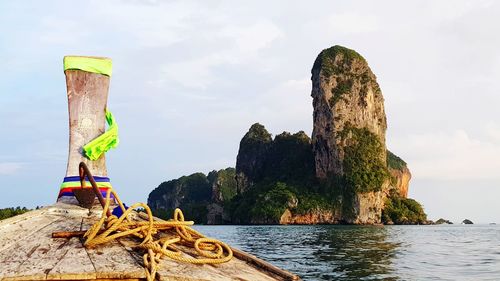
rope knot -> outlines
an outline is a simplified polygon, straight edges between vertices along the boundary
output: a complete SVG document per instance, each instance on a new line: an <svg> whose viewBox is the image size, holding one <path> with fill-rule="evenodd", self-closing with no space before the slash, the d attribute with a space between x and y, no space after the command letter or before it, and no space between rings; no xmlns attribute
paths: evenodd
<svg viewBox="0 0 500 281"><path fill-rule="evenodd" d="M84 244L87 247L93 247L126 236L134 236L142 240L137 246L137 248L143 248L146 252L143 257L143 261L147 280L151 281L155 279L161 258L166 257L179 261L197 264L216 264L228 262L232 258L233 254L231 248L226 244L213 238L206 238L204 235L189 227L195 223L191 221L185 221L184 215L180 209L175 209L173 219L168 221L159 221L154 219L150 208L146 204L138 203L126 208L114 191L111 188L107 190L105 204L101 218L88 230L84 236L86 240ZM120 205L114 209L120 208L123 212L120 216L113 215L107 216L111 200L111 194L113 194L116 201ZM144 221L138 220L137 215L134 220L129 217L133 210L140 207L146 211L147 217ZM199 257L194 257L184 254L181 250L186 246L190 246L194 248ZM174 229L177 237L172 237L172 234L165 231Z"/></svg>

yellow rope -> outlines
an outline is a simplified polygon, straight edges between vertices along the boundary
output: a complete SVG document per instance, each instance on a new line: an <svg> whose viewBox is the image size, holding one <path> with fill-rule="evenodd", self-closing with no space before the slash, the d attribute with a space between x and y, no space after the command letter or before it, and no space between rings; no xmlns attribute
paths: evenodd
<svg viewBox="0 0 500 281"><path fill-rule="evenodd" d="M143 241L136 246L146 250L143 259L146 274L148 281L154 280L159 266L160 258L167 257L178 261L196 264L218 264L227 262L232 258L233 254L231 248L226 244L213 238L207 238L203 235L190 227L194 222L184 220L184 215L180 209L175 209L174 215L173 219L166 221L155 221L150 208L145 204L141 203L137 203L126 209L117 195L112 189L108 189L106 196L106 201L101 218L88 230L84 236L86 239L84 245L90 247L109 242L115 239L126 236L135 236ZM119 218L113 215L107 216L111 201L111 194L113 194L116 201L124 213ZM146 212L148 219L147 221L142 221L132 220L129 216L132 211L141 206ZM176 245L191 246L199 257L193 257L182 253ZM175 229L177 236L161 237L161 232L167 230L172 230Z"/></svg>

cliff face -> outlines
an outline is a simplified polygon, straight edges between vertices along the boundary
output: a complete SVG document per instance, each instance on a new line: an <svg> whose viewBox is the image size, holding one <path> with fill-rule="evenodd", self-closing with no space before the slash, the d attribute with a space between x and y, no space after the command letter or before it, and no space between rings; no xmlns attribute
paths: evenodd
<svg viewBox="0 0 500 281"><path fill-rule="evenodd" d="M148 199L148 204L157 216L170 219L175 208L181 208L187 217L200 223L218 224L226 222L228 220L223 211L223 207L224 203L230 201L237 193L236 189L235 168L229 168L217 171L212 171L206 176L202 173L198 173L165 182L161 184L150 193Z"/></svg>
<svg viewBox="0 0 500 281"><path fill-rule="evenodd" d="M411 175L410 171L407 166L406 162L391 152L387 150L387 162L391 179L389 191L386 191L386 194L389 195L390 190L396 190L396 194L404 198L408 197L409 182L411 179Z"/></svg>
<svg viewBox="0 0 500 281"><path fill-rule="evenodd" d="M303 182L314 178L314 159L312 151L311 140L303 131L293 134L286 132L278 135L273 139L271 135L262 124L257 123L252 125L241 141L237 158L236 167L237 189L239 193L243 193L248 190L256 183L268 180L275 181L288 181Z"/></svg>
<svg viewBox="0 0 500 281"><path fill-rule="evenodd" d="M407 198L408 196L409 182L411 179L411 175L410 171L406 166L404 169L400 170L389 169L392 178L394 179L393 188L397 190L398 193L400 197Z"/></svg>
<svg viewBox="0 0 500 281"><path fill-rule="evenodd" d="M304 225L315 224L335 224L339 223L338 217L339 216L335 214L335 210L331 209L324 210L322 209L315 209L303 214L294 214L288 209L286 209L280 218L279 224L300 224Z"/></svg>
<svg viewBox="0 0 500 281"><path fill-rule="evenodd" d="M313 122L313 132L312 137L316 171L316 176L321 179L331 181L341 178L344 183L331 187L338 190L342 198L343 212L342 219L350 223L380 223L381 210L383 206L383 190L389 187L389 179L386 163L385 132L387 128L383 97L375 77L364 58L354 51L340 46L334 46L321 52L316 59L312 71Z"/></svg>
<svg viewBox="0 0 500 281"><path fill-rule="evenodd" d="M164 182L151 192L148 199L148 205L154 209L170 209L172 210L186 204L199 202L204 200L211 193L209 183L205 175L201 173L196 173L189 176L184 176L178 179Z"/></svg>
<svg viewBox="0 0 500 281"><path fill-rule="evenodd" d="M238 193L242 193L249 189L256 181L260 180L263 176L265 160L268 151L272 142L272 137L262 125L257 123L252 125L249 131L244 136L240 142L240 148L237 156L236 171L236 177Z"/></svg>
<svg viewBox="0 0 500 281"><path fill-rule="evenodd" d="M322 204L326 205L323 198L319 198L304 195L316 191L314 169L314 157L312 151L311 139L302 131L293 134L284 132L272 138L263 125L257 124L252 125L241 141L236 165L238 194L225 211L231 216L232 223L273 224L280 223L280 218L287 209L294 211L305 206L316 207Z"/></svg>
<svg viewBox="0 0 500 281"><path fill-rule="evenodd" d="M216 171L212 171L207 175L207 179L210 185L211 189L211 200L212 202L221 204L230 200L237 194L237 186L235 178L235 168L227 168L222 170Z"/></svg>
<svg viewBox="0 0 500 281"><path fill-rule="evenodd" d="M313 99L313 131L312 136L316 167L316 173L317 177L325 179L330 175L340 175L344 173L343 160L347 141L341 137L344 130L351 128L361 128L366 129L374 135L380 142L381 146L385 147L386 118L384 110L384 100L375 76L372 72L364 58L354 51L340 46L334 46L321 52L314 63L312 70L312 90L311 95ZM385 151L378 156L385 161Z"/></svg>

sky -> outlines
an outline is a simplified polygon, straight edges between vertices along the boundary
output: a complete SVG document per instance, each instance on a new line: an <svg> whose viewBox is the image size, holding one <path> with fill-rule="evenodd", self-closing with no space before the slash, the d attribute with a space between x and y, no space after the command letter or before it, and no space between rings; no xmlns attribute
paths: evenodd
<svg viewBox="0 0 500 281"><path fill-rule="evenodd" d="M64 55L106 56L114 59L108 106L115 116L120 129L120 146L107 153L107 165L112 184L126 202L146 201L150 191L164 181L197 172L206 172L235 165L240 139L254 122L262 123L274 136L284 131L295 132L302 130L311 136L312 128L311 67L319 51L334 45L341 45L355 50L365 57L377 78L384 96L388 122L387 147L406 161L412 173L409 196L422 203L430 219L444 218L459 222L466 218L479 223L500 222L500 45L500 2L496 1L131 1L0 1L0 131L0 207L48 205L54 203L66 169L68 142L68 120L66 92L62 61Z"/></svg>

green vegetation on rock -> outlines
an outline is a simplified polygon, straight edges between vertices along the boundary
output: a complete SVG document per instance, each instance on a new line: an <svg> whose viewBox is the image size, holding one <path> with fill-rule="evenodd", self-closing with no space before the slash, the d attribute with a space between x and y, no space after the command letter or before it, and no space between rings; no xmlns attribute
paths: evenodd
<svg viewBox="0 0 500 281"><path fill-rule="evenodd" d="M344 98L343 96L350 91L353 85L353 81L349 79L345 80L342 80L337 83L336 87L332 88L332 96L329 101L329 106L334 107L337 103L337 102Z"/></svg>
<svg viewBox="0 0 500 281"><path fill-rule="evenodd" d="M0 220L6 219L14 216L28 212L30 209L25 208L27 207L22 207L22 208L18 206L19 207L13 208L14 207L0 209ZM38 210L38 207L37 208Z"/></svg>
<svg viewBox="0 0 500 281"><path fill-rule="evenodd" d="M275 182L280 181L289 183L300 184L308 183L314 180L314 159L311 142L310 138L302 131L299 132L294 134L292 134L285 132L276 136L271 145L268 153L263 157L264 165L262 180Z"/></svg>
<svg viewBox="0 0 500 281"><path fill-rule="evenodd" d="M312 151L311 138L301 131L294 134L284 132L278 135L272 140L266 143L266 149L250 155L245 155L252 150L246 147L255 145L246 141L240 142L240 150L237 163L237 172L243 172L253 184L251 188L233 198L226 209L233 223L278 223L281 216L287 208L293 211L304 212L325 205L320 199L320 195L316 193L317 187L314 166L314 156ZM257 128L263 132L266 128L254 125L250 128L250 132ZM268 140L266 132L257 134L263 136ZM247 171L248 167L253 167L253 171ZM244 138L250 135L247 133ZM259 172L255 173L256 168Z"/></svg>
<svg viewBox="0 0 500 281"><path fill-rule="evenodd" d="M321 69L322 75L326 77L330 77L331 75L339 73L346 69L337 67L335 63L335 59L339 56L343 61L343 66L349 68L354 60L358 60L364 62L366 61L360 54L353 50L339 45L335 45L335 46L325 49L319 54L314 63L312 71L316 70Z"/></svg>
<svg viewBox="0 0 500 281"><path fill-rule="evenodd" d="M222 198L223 203L236 195L235 171L233 167L218 171L212 171L207 177L202 173L196 173L173 180L165 182L161 184L149 194L148 203L153 209L153 213L158 217L166 219L172 218L175 208L180 208L183 210L185 217L198 223L206 223L208 211L207 206L211 202L213 189L216 186L221 194L216 194L218 198Z"/></svg>
<svg viewBox="0 0 500 281"><path fill-rule="evenodd" d="M250 182L256 182L260 180L264 177L263 173L264 173L265 158L272 143L272 135L266 130L264 126L255 122L241 140L237 157L237 163L241 163L236 166L237 173L243 173Z"/></svg>
<svg viewBox="0 0 500 281"><path fill-rule="evenodd" d="M421 205L416 201L412 199L408 198L404 198L400 196L394 192L391 192L390 196L386 199L385 206L382 212L382 222L385 224L425 224L427 220L427 216L424 211Z"/></svg>
<svg viewBox="0 0 500 281"><path fill-rule="evenodd" d="M218 188L218 192L220 192L221 201L226 202L232 199L237 193L237 186L235 178L235 168L227 168L217 171L211 171L207 176L208 181L212 184L213 189L215 184Z"/></svg>
<svg viewBox="0 0 500 281"><path fill-rule="evenodd" d="M227 211L231 217L231 222L239 224L253 224L257 223L272 224L277 224L285 210L288 209L293 213L298 214L306 214L316 210L334 210L333 199L320 192L314 191L310 185L299 185L286 183L278 181L272 181L270 182L262 182L245 192L236 196L227 206Z"/></svg>
<svg viewBox="0 0 500 281"><path fill-rule="evenodd" d="M272 185L271 189L264 193L259 195L259 197L252 209L251 208L251 213L254 221L257 220L274 223L279 222L281 216L289 205L293 205L297 200L295 194L289 190L286 184L281 182L277 182Z"/></svg>
<svg viewBox="0 0 500 281"><path fill-rule="evenodd" d="M345 148L345 153L343 161L346 185L347 183L354 192L360 192L362 193L376 191L380 191L385 180L389 178L387 167L379 155L383 155L384 149L378 137L365 128L361 128L346 127L343 134L352 136L346 140L348 144Z"/></svg>
<svg viewBox="0 0 500 281"><path fill-rule="evenodd" d="M244 144L243 148L249 148L254 144L268 143L272 141L272 135L266 130L264 126L258 123L254 123L249 130L242 139L242 143Z"/></svg>
<svg viewBox="0 0 500 281"><path fill-rule="evenodd" d="M399 157L392 153L391 151L387 150L387 156L386 154L387 164L390 169L401 170L407 167L407 163Z"/></svg>

